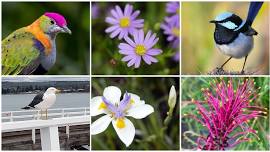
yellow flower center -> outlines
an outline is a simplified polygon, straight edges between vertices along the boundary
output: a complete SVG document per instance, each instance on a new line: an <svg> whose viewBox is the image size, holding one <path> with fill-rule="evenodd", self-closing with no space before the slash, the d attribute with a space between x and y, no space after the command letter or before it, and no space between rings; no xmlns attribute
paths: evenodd
<svg viewBox="0 0 270 152"><path fill-rule="evenodd" d="M119 118L116 120L116 124L117 128L121 129L125 127L125 123L123 119L124 118Z"/></svg>
<svg viewBox="0 0 270 152"><path fill-rule="evenodd" d="M174 27L173 29L172 27L172 34L176 36L177 37L179 37L180 33L180 32L179 28Z"/></svg>
<svg viewBox="0 0 270 152"><path fill-rule="evenodd" d="M130 103L133 104L136 102L132 99L130 99Z"/></svg>
<svg viewBox="0 0 270 152"><path fill-rule="evenodd" d="M99 110L104 109L108 108L107 107L105 103L103 101L99 106L98 110L99 108Z"/></svg>
<svg viewBox="0 0 270 152"><path fill-rule="evenodd" d="M136 55L137 54L141 56L145 54L146 52L146 47L145 49L144 45L137 45L135 48Z"/></svg>
<svg viewBox="0 0 270 152"><path fill-rule="evenodd" d="M130 19L128 17L124 17L120 19L120 24L119 22L120 26L120 27L125 28L129 26L130 24Z"/></svg>

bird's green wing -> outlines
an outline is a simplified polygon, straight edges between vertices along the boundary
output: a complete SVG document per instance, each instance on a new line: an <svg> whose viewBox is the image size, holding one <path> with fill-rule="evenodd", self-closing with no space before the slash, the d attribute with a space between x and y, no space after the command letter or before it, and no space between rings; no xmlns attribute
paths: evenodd
<svg viewBox="0 0 270 152"><path fill-rule="evenodd" d="M26 32L25 28L22 28L17 30L11 34L2 41L2 75L15 75L19 74L22 70L31 64L31 62L37 59L40 53L38 49L34 46L35 41L34 43L35 38L33 34L28 32Z"/></svg>

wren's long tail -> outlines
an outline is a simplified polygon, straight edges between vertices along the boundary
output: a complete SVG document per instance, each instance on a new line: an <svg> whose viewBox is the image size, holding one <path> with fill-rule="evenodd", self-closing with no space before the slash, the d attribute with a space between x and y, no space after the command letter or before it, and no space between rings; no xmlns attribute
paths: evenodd
<svg viewBox="0 0 270 152"><path fill-rule="evenodd" d="M251 26L260 9L263 3L264 2L250 2L248 13L247 19L246 20L247 24Z"/></svg>

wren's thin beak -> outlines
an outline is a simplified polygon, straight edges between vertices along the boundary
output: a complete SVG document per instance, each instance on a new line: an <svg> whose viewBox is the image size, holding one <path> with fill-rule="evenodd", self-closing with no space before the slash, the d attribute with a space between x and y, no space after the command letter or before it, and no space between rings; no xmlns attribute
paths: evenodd
<svg viewBox="0 0 270 152"><path fill-rule="evenodd" d="M216 21L214 20L212 20L208 22L212 23L216 23Z"/></svg>
<svg viewBox="0 0 270 152"><path fill-rule="evenodd" d="M63 26L62 29L62 31L61 32L70 34L71 36L72 32L71 31L67 26Z"/></svg>

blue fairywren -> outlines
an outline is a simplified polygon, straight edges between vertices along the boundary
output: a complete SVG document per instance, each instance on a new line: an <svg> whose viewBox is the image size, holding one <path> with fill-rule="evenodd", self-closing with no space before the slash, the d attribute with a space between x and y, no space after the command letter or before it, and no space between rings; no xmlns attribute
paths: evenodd
<svg viewBox="0 0 270 152"><path fill-rule="evenodd" d="M228 12L222 13L217 16L214 20L210 21L210 23L214 23L215 25L214 39L217 47L223 54L230 56L230 57L220 68L222 69L225 64L232 58L237 58L237 59L245 57L245 59L244 64L242 68L241 73L244 73L244 69L246 62L248 56L253 47L253 36L258 34L251 26L255 18L263 3L264 2L251 2L249 8L247 19L244 21L238 16L232 13Z"/></svg>

